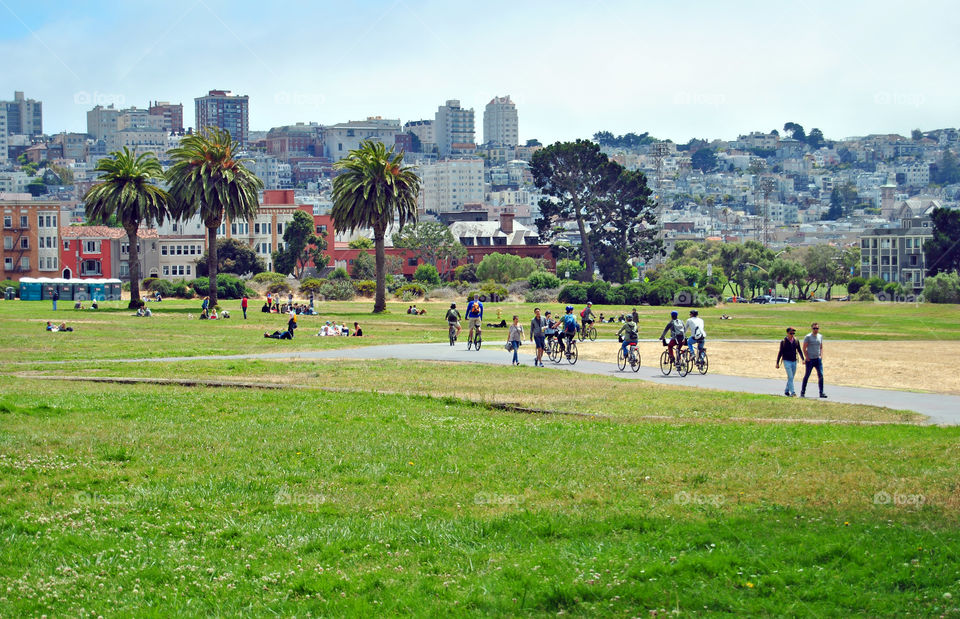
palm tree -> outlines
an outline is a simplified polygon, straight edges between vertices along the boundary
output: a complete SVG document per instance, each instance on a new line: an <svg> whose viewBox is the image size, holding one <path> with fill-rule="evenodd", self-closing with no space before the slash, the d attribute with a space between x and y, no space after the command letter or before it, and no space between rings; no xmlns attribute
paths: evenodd
<svg viewBox="0 0 960 619"><path fill-rule="evenodd" d="M208 266L210 308L215 307L217 300L217 230L225 217L232 221L251 219L259 210L258 192L263 188L263 182L244 166L244 160L239 157L240 144L232 139L228 131L209 126L204 132L186 136L181 140L180 145L169 153L174 163L166 172L171 200L171 214L180 221L199 214L208 232Z"/></svg>
<svg viewBox="0 0 960 619"><path fill-rule="evenodd" d="M130 307L138 307L140 303L140 270L138 240L138 230L142 223L162 222L169 214L169 195L153 182L163 178L162 166L152 152L135 156L125 146L123 151L112 152L111 157L99 160L94 170L104 173L98 177L99 183L90 188L84 197L87 220L105 222L115 215L127 234L129 246L129 269L131 294Z"/></svg>
<svg viewBox="0 0 960 619"><path fill-rule="evenodd" d="M366 227L372 228L374 233L376 276L376 291L374 313L385 312L385 234L388 227L398 217L401 230L408 219L416 220L420 180L410 167L403 167L403 153L394 154L393 147L388 152L381 142L364 141L357 150L351 151L348 156L335 164L335 169L340 171L333 184L333 207L331 213L336 228L352 231Z"/></svg>

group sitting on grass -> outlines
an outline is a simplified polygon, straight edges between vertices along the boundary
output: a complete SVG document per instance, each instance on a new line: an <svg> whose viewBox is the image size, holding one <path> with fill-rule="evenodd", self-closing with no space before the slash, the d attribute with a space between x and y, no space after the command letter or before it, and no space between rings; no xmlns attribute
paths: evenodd
<svg viewBox="0 0 960 619"><path fill-rule="evenodd" d="M418 309L415 304L408 307L407 314L418 315L425 315L427 310L423 309Z"/></svg>
<svg viewBox="0 0 960 619"><path fill-rule="evenodd" d="M339 325L334 322L326 321L326 323L322 326L320 330L316 335L321 337L326 336L349 336L350 332L346 325L342 324Z"/></svg>
<svg viewBox="0 0 960 619"><path fill-rule="evenodd" d="M68 327L63 321L58 325L51 324L51 321L46 321L46 331L53 332L71 332L74 330L72 327Z"/></svg>
<svg viewBox="0 0 960 619"><path fill-rule="evenodd" d="M87 309L81 301L77 300L74 305L74 310L83 310ZM96 299L93 299L91 305L90 309L94 309L95 310L99 308L98 303Z"/></svg>

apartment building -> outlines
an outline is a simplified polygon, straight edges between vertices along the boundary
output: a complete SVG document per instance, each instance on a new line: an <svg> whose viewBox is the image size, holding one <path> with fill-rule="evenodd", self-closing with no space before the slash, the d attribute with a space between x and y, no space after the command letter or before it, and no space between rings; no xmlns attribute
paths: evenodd
<svg viewBox="0 0 960 619"><path fill-rule="evenodd" d="M467 155L472 154L476 151L474 119L474 110L462 108L458 99L446 100L446 105L439 106L435 116L434 133L440 157L448 157L452 155Z"/></svg>
<svg viewBox="0 0 960 619"><path fill-rule="evenodd" d="M3 257L0 279L19 279L23 277L56 277L59 270L59 225L63 220L60 203L22 200L0 200L0 211L2 211Z"/></svg>
<svg viewBox="0 0 960 619"><path fill-rule="evenodd" d="M129 239L124 229L101 226L72 226L60 228L62 243L60 247L61 274L64 279L79 278L116 278L126 281L130 280L129 253ZM157 229L141 228L138 232L138 255L141 279L158 276L159 241Z"/></svg>
<svg viewBox="0 0 960 619"><path fill-rule="evenodd" d="M484 144L509 147L515 147L519 144L518 129L518 117L516 107L508 95L504 97L494 97L485 107L483 119L483 138Z"/></svg>
<svg viewBox="0 0 960 619"><path fill-rule="evenodd" d="M464 158L462 159L448 159L421 166L417 171L421 178L420 209L436 213L462 210L465 204L483 202L484 196L484 183L483 178L484 164L481 158Z"/></svg>
<svg viewBox="0 0 960 619"><path fill-rule="evenodd" d="M22 91L15 91L13 101L0 101L0 107L5 108L7 115L7 133L11 135L26 135L30 136L43 134L42 123L42 102L31 99L26 99Z"/></svg>
<svg viewBox="0 0 960 619"><path fill-rule="evenodd" d="M168 133L180 133L184 132L183 119L183 104L174 104L164 101L156 101L149 104L148 111L150 115L162 118L161 128Z"/></svg>
<svg viewBox="0 0 960 619"><path fill-rule="evenodd" d="M233 139L239 142L243 145L247 145L249 138L249 97L245 95L233 95L230 91L220 90L210 90L207 95L195 98L196 122L196 131L201 132L209 127L215 127L229 131Z"/></svg>
<svg viewBox="0 0 960 619"><path fill-rule="evenodd" d="M924 243L933 237L932 220L928 217L915 217L902 220L900 229L874 229L863 234L860 239L861 253L861 275L867 279L877 276L887 282L899 282L906 292L917 294L922 292L927 266L923 249Z"/></svg>

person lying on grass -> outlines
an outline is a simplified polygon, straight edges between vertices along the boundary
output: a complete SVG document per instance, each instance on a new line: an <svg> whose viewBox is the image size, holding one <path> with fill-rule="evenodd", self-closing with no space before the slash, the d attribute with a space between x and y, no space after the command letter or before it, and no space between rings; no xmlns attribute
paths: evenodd
<svg viewBox="0 0 960 619"><path fill-rule="evenodd" d="M281 339L293 339L292 334L288 331L283 331L276 330L272 334L264 333L264 338Z"/></svg>

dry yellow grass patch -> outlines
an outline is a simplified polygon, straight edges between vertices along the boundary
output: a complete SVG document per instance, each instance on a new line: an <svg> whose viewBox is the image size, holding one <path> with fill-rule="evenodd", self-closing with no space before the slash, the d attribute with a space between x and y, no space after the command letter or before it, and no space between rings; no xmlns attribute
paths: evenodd
<svg viewBox="0 0 960 619"><path fill-rule="evenodd" d="M949 359L955 359L960 353L960 342L874 341L832 341L824 339L824 375L826 384L899 390L909 390L958 395L960 391L960 372L950 369ZM785 370L774 368L779 345L774 342L707 342L711 373L752 377L785 379ZM615 362L619 344L608 342L578 342L580 358L598 361ZM640 342L642 362L644 366L657 366L663 348L660 343ZM802 380L802 363L797 370L796 381Z"/></svg>

